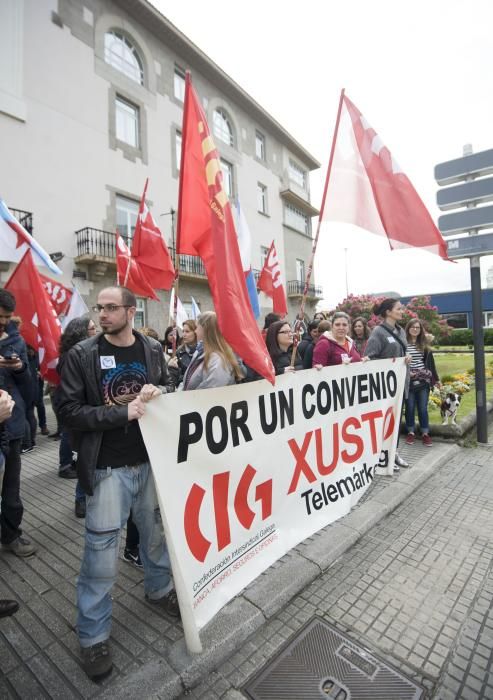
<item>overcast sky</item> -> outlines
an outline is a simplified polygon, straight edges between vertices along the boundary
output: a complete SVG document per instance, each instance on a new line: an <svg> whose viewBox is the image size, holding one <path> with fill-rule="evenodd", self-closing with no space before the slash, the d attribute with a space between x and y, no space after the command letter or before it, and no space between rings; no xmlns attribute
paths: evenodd
<svg viewBox="0 0 493 700"><path fill-rule="evenodd" d="M269 112L323 165L311 175L311 200L319 209L339 97L342 87L384 141L421 196L435 221L439 214L433 170L434 164L461 156L463 144L472 143L475 152L493 147L492 35L493 4L492 0L359 0L339 2L335 0L261 0L220 4L194 0L154 0L154 5ZM386 240L341 224L331 224L322 230L315 268L316 282L324 286L324 306L332 306L346 295L344 247L346 251L349 293L395 291L404 295L470 288L469 260L449 264L428 253L409 250L390 253ZM482 258L483 284L493 258Z"/></svg>

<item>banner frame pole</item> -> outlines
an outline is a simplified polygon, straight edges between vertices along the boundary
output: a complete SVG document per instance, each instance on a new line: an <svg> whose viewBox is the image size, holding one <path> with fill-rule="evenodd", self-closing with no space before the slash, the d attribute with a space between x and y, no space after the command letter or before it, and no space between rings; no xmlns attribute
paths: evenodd
<svg viewBox="0 0 493 700"><path fill-rule="evenodd" d="M156 493L159 505L163 527L165 540L170 560L171 568L171 574L179 602L185 599L183 592L185 588L183 577L179 566L168 522L165 514L165 510L160 498L160 493L156 487ZM180 612L186 646L189 652L196 655L202 653L203 649L198 630L186 604L180 607Z"/></svg>

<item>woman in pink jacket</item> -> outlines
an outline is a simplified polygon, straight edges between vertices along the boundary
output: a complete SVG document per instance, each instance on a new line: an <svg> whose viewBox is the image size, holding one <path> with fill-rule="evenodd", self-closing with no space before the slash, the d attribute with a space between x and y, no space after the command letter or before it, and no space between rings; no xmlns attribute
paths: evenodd
<svg viewBox="0 0 493 700"><path fill-rule="evenodd" d="M324 332L319 338L314 348L312 365L313 367L328 366L358 362L362 360L361 356L356 349L354 342L349 336L350 322L349 316L343 312L336 312L332 318L332 327L331 332Z"/></svg>

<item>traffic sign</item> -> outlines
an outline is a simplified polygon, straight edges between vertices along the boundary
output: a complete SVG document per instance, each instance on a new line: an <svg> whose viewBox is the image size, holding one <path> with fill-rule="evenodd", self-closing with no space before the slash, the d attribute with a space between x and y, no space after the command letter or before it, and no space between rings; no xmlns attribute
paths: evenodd
<svg viewBox="0 0 493 700"><path fill-rule="evenodd" d="M448 235L487 228L493 228L493 206L484 206L444 215L438 218L438 227L443 235Z"/></svg>
<svg viewBox="0 0 493 700"><path fill-rule="evenodd" d="M468 176L477 177L493 173L493 149L490 149L439 164L435 165L435 179L439 185L444 185L465 180Z"/></svg>
<svg viewBox="0 0 493 700"><path fill-rule="evenodd" d="M449 258L454 259L484 255L493 255L493 233L468 236L460 238L450 239L447 241Z"/></svg>
<svg viewBox="0 0 493 700"><path fill-rule="evenodd" d="M493 200L493 178L482 178L443 189L437 191L437 203L440 209L444 211L465 206L470 203L475 204L482 204Z"/></svg>

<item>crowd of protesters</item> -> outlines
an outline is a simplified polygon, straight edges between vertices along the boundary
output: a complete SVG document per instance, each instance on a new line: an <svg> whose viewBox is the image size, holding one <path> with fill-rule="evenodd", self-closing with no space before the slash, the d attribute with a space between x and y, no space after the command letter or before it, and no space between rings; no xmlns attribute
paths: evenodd
<svg viewBox="0 0 493 700"><path fill-rule="evenodd" d="M85 547L77 586L78 632L84 669L91 679L100 679L112 671L112 656L109 644L112 610L112 589L117 577L120 535L126 525L127 537L122 558L144 570L144 592L148 603L161 606L172 618L180 615L167 549L164 541L153 477L138 421L144 415L147 403L163 393L211 388L260 379L233 351L222 335L214 312L204 312L198 319L185 321L181 330L168 326L162 342L152 328L133 329L137 298L124 287L110 287L100 291L95 309L100 332L92 318L72 319L61 336L58 370L61 383L49 390L57 420L56 432L48 434L44 404L44 384L36 352L24 344L20 319L14 319L15 299L9 292L0 289L0 470L1 496L0 531L2 547L20 558L35 555L35 547L21 529L23 509L20 494L21 454L35 449L38 426L41 434L60 440L58 476L75 480L75 517L85 518ZM293 323L272 313L267 315L262 332L276 375L376 359L404 357L408 368L404 395L406 444L415 442L415 412L417 408L423 444L431 446L427 406L430 389L439 381L423 323L416 319L401 328L403 308L398 299L384 299L373 310L382 320L371 332L364 317L352 318L340 311L330 314L318 312L311 321ZM15 613L19 605L14 601L0 599L0 618ZM394 471L410 465L396 452Z"/></svg>

